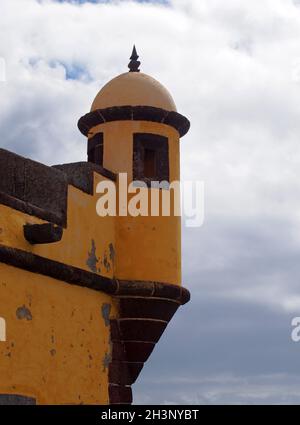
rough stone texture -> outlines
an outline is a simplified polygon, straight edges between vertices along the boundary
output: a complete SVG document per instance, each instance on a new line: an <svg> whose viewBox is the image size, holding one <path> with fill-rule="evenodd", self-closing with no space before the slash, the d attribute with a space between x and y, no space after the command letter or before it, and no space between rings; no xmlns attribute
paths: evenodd
<svg viewBox="0 0 300 425"><path fill-rule="evenodd" d="M50 220L57 224L66 225L67 195L67 178L65 174L53 168L22 157L0 148L0 192L7 196L0 196L0 200L6 205L12 201L12 207L21 210L28 210L29 215L32 211L37 216L44 219L48 215ZM14 202L14 198L23 202Z"/></svg>
<svg viewBox="0 0 300 425"><path fill-rule="evenodd" d="M91 162L78 162L74 163L55 165L51 168L62 171L67 177L68 183L81 190L84 192L92 195L94 190L93 185L93 173L95 172L104 176L111 180L116 180L116 175L108 170L98 165Z"/></svg>
<svg viewBox="0 0 300 425"><path fill-rule="evenodd" d="M67 199L68 183L89 194L93 194L94 172L102 175L111 180L116 180L116 175L105 169L99 165L87 162L80 162L68 164L63 164L50 167L23 157L3 149L0 149L0 204L6 205L12 208L61 226L66 227L67 223Z"/></svg>
<svg viewBox="0 0 300 425"><path fill-rule="evenodd" d="M59 225L66 226L66 216L62 217L48 210L48 211L44 209L31 204L22 200L16 198L5 193L0 191L0 204L7 206L11 208L22 212L26 214L31 215L50 222L55 223Z"/></svg>

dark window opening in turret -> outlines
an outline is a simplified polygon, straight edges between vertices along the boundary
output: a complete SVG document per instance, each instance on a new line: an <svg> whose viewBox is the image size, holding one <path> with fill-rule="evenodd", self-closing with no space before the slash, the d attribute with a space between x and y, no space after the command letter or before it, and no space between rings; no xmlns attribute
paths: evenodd
<svg viewBox="0 0 300 425"><path fill-rule="evenodd" d="M91 162L101 166L103 166L103 133L98 133L88 140L88 162Z"/></svg>
<svg viewBox="0 0 300 425"><path fill-rule="evenodd" d="M135 133L133 136L133 180L145 181L149 188L152 181L159 181L157 182L165 181L169 182L169 155L168 138L166 137L149 133Z"/></svg>
<svg viewBox="0 0 300 425"><path fill-rule="evenodd" d="M153 149L146 149L148 148L144 149L144 176L147 178L154 178L156 173L156 151Z"/></svg>

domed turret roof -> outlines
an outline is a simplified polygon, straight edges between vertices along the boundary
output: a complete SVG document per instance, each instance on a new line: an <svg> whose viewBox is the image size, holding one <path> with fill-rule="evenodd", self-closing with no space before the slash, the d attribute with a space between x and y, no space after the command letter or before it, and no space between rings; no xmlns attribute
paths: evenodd
<svg viewBox="0 0 300 425"><path fill-rule="evenodd" d="M160 83L149 75L139 72L126 72L114 78L110 81L99 91L92 104L91 111L117 106L123 106L127 105L132 106L150 106L164 109L168 111L177 111L176 106L172 97L166 88Z"/></svg>
<svg viewBox="0 0 300 425"><path fill-rule="evenodd" d="M92 104L91 111L80 118L78 122L78 129L87 137L91 129L96 126L105 122L133 120L155 122L171 126L178 131L180 137L186 134L190 126L189 120L185 117L177 112L176 106L172 97L166 88L156 80L148 75L140 72L139 68L140 64L139 58L134 45L128 66L129 72L121 74L110 81L99 91Z"/></svg>

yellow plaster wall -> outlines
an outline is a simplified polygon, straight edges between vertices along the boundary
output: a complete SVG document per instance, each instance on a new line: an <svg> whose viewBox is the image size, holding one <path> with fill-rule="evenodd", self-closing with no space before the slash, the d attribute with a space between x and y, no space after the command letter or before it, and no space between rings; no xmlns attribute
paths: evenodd
<svg viewBox="0 0 300 425"><path fill-rule="evenodd" d="M115 230L116 250L115 276L120 279L147 280L154 280L181 285L181 217L162 217L132 217L128 215L127 217L117 217ZM101 124L93 128L89 135L91 137L98 132L104 132L104 153L103 166L116 173L128 173L128 182L132 182L133 156L133 133L151 133L167 137L169 142L169 157L170 181L179 180L180 176L179 135L177 131L168 125L158 123L142 121L118 121Z"/></svg>
<svg viewBox="0 0 300 425"><path fill-rule="evenodd" d="M112 317L116 314L116 309L111 297L103 293L72 285L50 278L11 267L0 263L0 316L6 319L7 335L7 342L0 342L0 394L16 394L35 397L38 404L108 404L108 364L110 357L108 314Z"/></svg>
<svg viewBox="0 0 300 425"><path fill-rule="evenodd" d="M56 243L48 244L32 245L24 239L23 229L23 225L27 223L42 223L43 221L8 207L0 205L0 243L6 245L28 251L38 255L90 271L104 276L113 277L115 260L114 254L115 250L115 222L114 217L109 217L101 218L96 213L96 207L97 195L92 196L85 193L74 187L69 185L68 192L67 226L64 230L62 240ZM95 173L94 176L94 187L96 187L97 183L105 178Z"/></svg>

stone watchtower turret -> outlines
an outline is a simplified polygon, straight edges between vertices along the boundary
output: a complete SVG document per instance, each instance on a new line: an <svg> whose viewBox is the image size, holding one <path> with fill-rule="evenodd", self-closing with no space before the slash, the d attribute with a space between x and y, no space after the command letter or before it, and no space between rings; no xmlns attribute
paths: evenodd
<svg viewBox="0 0 300 425"><path fill-rule="evenodd" d="M117 199L121 197L120 178L125 175L128 182L144 182L150 206L155 196L162 197L163 192L169 191L168 184L180 179L179 140L189 130L189 121L177 112L172 97L162 85L151 77L139 71L140 62L134 47L129 66L129 71L113 79L100 90L92 104L91 111L78 120L78 127L87 138L88 161L49 167L0 149L0 315L2 327L0 343L0 404L82 404L132 403L131 388L171 318L179 306L189 301L189 292L181 286L181 228L180 217L173 214L179 200L171 199L170 215L164 215L160 208L153 214L130 215L126 208L118 206L116 215L101 217L96 213L99 183L110 182L116 189ZM152 186L153 181L164 181L168 186ZM129 193L126 198L129 203L133 195Z"/></svg>

